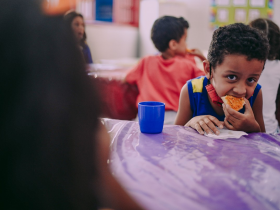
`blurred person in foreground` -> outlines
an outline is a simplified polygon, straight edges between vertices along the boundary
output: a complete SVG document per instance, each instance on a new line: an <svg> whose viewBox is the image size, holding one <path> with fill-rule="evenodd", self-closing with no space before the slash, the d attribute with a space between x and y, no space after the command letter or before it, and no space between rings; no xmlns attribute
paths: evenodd
<svg viewBox="0 0 280 210"><path fill-rule="evenodd" d="M206 59L203 55L200 50L196 49L191 50L187 50L186 39L187 39L189 24L183 17L179 18L171 16L163 16L155 21L151 30L151 38L155 47L160 51L160 55L145 56L126 76L125 81L131 84L136 84L139 90L139 94L137 98L136 107L138 103L144 101L157 101L165 103L165 124L174 124L174 123L178 109L180 92L184 84L189 80L199 76L205 75L203 71L198 68L194 59L194 56L198 56L202 61Z"/></svg>
<svg viewBox="0 0 280 210"><path fill-rule="evenodd" d="M83 15L74 11L69 11L65 14L64 18L68 26L73 30L74 34L77 39L79 45L83 54L85 62L88 64L92 64L93 63L91 54L90 49L86 42L86 38L87 38L85 30L85 25Z"/></svg>
<svg viewBox="0 0 280 210"><path fill-rule="evenodd" d="M97 209L103 207L118 209L140 209L138 205L130 198L113 177L110 172L107 163L109 152L109 136L104 127L98 119L99 111L98 96L89 77L85 74L85 65L81 54L75 42L75 38L65 25L62 15L49 16L42 13L40 1L36 0L2 0L0 4L0 57L1 115L1 145L0 149L1 171L0 187L1 193L0 209Z"/></svg>
<svg viewBox="0 0 280 210"><path fill-rule="evenodd" d="M250 26L259 30L268 38L269 42L270 49L269 51L268 58L265 63L264 69L258 82L262 86L263 96L263 115L265 126L266 132L270 134L279 134L280 130L276 116L276 106L277 92L279 88L280 80L280 31L279 26L272 21L268 19L262 18L258 18L249 23Z"/></svg>

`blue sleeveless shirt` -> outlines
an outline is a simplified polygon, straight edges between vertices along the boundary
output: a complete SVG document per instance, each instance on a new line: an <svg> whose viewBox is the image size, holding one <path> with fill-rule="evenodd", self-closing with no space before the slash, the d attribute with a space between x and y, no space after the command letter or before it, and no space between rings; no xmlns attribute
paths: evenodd
<svg viewBox="0 0 280 210"><path fill-rule="evenodd" d="M220 116L216 113L211 104L208 98L208 94L206 88L207 83L208 85L208 79L204 76L200 76L187 82L189 97L191 108L191 109L193 113L192 117L203 115L211 115L215 117L220 121L224 121L225 115ZM252 96L248 99L250 103L251 107L252 107L256 98L261 87L258 83L257 85ZM243 113L245 112L245 107L244 107L238 112Z"/></svg>

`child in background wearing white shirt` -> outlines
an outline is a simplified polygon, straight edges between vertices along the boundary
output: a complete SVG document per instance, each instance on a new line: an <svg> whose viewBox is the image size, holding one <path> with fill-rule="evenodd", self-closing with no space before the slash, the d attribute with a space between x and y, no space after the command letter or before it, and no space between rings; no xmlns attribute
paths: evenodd
<svg viewBox="0 0 280 210"><path fill-rule="evenodd" d="M278 122L275 115L276 109L276 101L277 93L280 82L280 32L279 27L272 21L267 19L259 18L250 23L249 25L254 28L258 29L264 33L268 37L270 48L268 58L268 60L266 61L264 69L258 82L262 86L263 96L263 115L265 126L266 132L270 134L276 134L280 133Z"/></svg>

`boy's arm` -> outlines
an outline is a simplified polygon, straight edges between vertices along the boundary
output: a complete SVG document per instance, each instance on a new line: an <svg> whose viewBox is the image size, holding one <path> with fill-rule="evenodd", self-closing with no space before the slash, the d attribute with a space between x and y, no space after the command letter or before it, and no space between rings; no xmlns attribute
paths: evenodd
<svg viewBox="0 0 280 210"><path fill-rule="evenodd" d="M265 127L263 117L263 103L262 90L260 89L258 94L256 98L252 108L255 118L259 125L261 130L261 132L266 132L265 129Z"/></svg>
<svg viewBox="0 0 280 210"><path fill-rule="evenodd" d="M195 78L201 76L205 76L205 72L200 69L195 65L194 64L193 78Z"/></svg>
<svg viewBox="0 0 280 210"><path fill-rule="evenodd" d="M265 132L264 121L263 123L262 106L262 91L260 90L256 98L254 103L253 108L251 108L250 103L245 97L245 110L244 114L238 112L234 110L227 105L223 104L223 108L225 115L225 119L224 121L225 125L228 129L235 130L243 131L251 133L252 132Z"/></svg>
<svg viewBox="0 0 280 210"><path fill-rule="evenodd" d="M191 70L189 70L191 73L191 78L195 78L201 76L205 76L205 72L201 69L200 69L198 65L193 58L188 55L187 54L186 58L189 62L190 60L190 63L188 63L188 68Z"/></svg>
<svg viewBox="0 0 280 210"><path fill-rule="evenodd" d="M188 50L187 52L192 55L197 56L203 63L204 59L205 61L206 59L202 52L198 49L190 49L192 50Z"/></svg>
<svg viewBox="0 0 280 210"><path fill-rule="evenodd" d="M197 130L199 133L203 135L205 131L207 134L215 132L218 136L219 132L216 126L218 126L221 128L223 128L222 122L221 122L216 118L214 116L208 115L204 115L192 117L192 113L189 96L188 90L188 86L189 85L185 84L182 89L181 91L179 103L179 109L176 116L175 125L184 125L190 127Z"/></svg>
<svg viewBox="0 0 280 210"><path fill-rule="evenodd" d="M127 73L123 80L123 82L126 82L132 84L136 84L137 80L142 76L142 74L144 67L144 59L142 59L138 64Z"/></svg>
<svg viewBox="0 0 280 210"><path fill-rule="evenodd" d="M186 83L181 90L179 101L179 106L175 121L175 125L183 125L183 126L191 119L192 115L191 107L189 99L188 86Z"/></svg>

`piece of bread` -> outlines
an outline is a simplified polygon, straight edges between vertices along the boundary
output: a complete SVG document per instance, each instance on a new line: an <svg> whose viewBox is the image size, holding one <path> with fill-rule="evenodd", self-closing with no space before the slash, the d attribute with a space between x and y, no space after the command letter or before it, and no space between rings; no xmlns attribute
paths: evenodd
<svg viewBox="0 0 280 210"><path fill-rule="evenodd" d="M227 104L233 109L237 111L238 111L243 108L244 104L245 106L245 102L244 98L238 98L233 96L228 95L221 97L221 98L225 104Z"/></svg>

